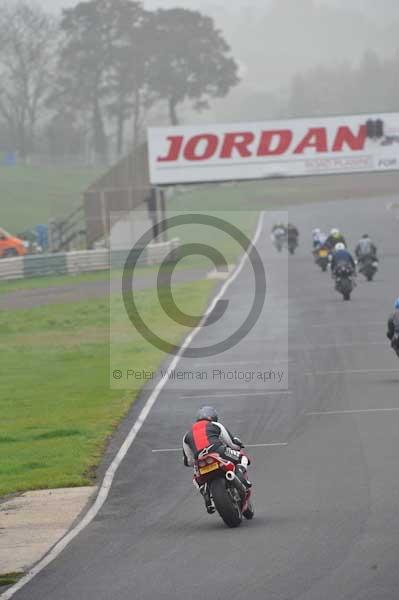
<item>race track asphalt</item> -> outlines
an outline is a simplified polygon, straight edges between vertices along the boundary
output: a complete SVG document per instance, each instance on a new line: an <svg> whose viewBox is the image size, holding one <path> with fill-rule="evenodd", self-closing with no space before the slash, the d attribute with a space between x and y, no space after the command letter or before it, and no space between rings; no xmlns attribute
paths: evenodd
<svg viewBox="0 0 399 600"><path fill-rule="evenodd" d="M95 519L56 560L14 596L18 600L241 600L397 600L399 596L399 364L385 339L385 322L399 291L398 238L399 224L385 208L387 200L371 199L299 206L289 211L289 217L302 231L302 245L289 263L289 394L278 390L264 395L229 387L180 393L167 384L118 471L109 499ZM249 444L288 443L284 446L251 448L256 518L231 531L216 516L209 517L191 483L190 471L182 466L180 453L152 453L152 449L177 448L195 410L204 402L204 394L219 409L223 421ZM340 227L353 244L365 230L371 233L381 249L381 268L373 284L360 278L351 302L346 303L334 292L330 276L322 273L312 262L309 239L312 227ZM240 352L234 347L222 357L225 365L269 365L274 356L279 356L279 335L285 328L284 276L275 269L268 291L265 314L241 345ZM247 311L247 286L251 268L247 265L226 294L238 310ZM284 271L284 259L270 254L269 232L265 231L258 250ZM111 446L110 453L117 447L123 434L136 419L146 395L142 396ZM215 335L218 324L201 332L198 339ZM223 360L219 357L205 359L211 366Z"/></svg>

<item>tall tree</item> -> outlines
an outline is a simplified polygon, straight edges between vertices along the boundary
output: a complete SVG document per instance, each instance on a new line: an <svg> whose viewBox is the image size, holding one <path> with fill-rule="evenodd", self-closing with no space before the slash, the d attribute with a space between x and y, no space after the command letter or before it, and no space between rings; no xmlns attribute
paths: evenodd
<svg viewBox="0 0 399 600"><path fill-rule="evenodd" d="M133 0L91 0L80 3L71 9L64 10L61 26L65 36L59 63L59 93L55 98L57 102L63 101L64 105L76 112L85 113L91 124L93 146L97 158L104 162L107 160L109 140L106 124L115 123L117 154L121 154L124 148L125 131L127 123L131 120L138 122L146 87L146 70L148 46L147 40L143 33L147 15L140 2Z"/></svg>
<svg viewBox="0 0 399 600"><path fill-rule="evenodd" d="M110 14L110 0L93 0L86 2L81 2L73 8L64 10L61 25L61 29L64 35L63 42L59 58L57 90L53 98L54 106L63 106L63 111L67 110L84 115L89 122L92 133L92 143L97 160L106 162L107 158L108 142L105 129L104 114L104 102L108 95L106 79L111 60L111 48L112 30L114 24Z"/></svg>
<svg viewBox="0 0 399 600"><path fill-rule="evenodd" d="M148 74L149 60L152 52L149 25L150 13L144 11L140 3L129 0L119 2L117 27L118 33L118 38L112 49L112 66L108 80L112 96L108 106L109 115L116 121L116 146L117 154L121 155L124 148L125 132L126 126L129 122L133 122L133 132L132 137L137 141L144 110L152 104L155 98L148 85L149 78Z"/></svg>
<svg viewBox="0 0 399 600"><path fill-rule="evenodd" d="M20 2L16 5L2 5L0 13L0 114L5 121L16 149L23 159L34 149L36 129L39 121L46 112L45 104L53 83L54 54L58 28L52 18L40 9L26 2Z"/></svg>
<svg viewBox="0 0 399 600"><path fill-rule="evenodd" d="M195 110L207 109L210 98L224 97L232 87L239 83L237 64L230 55L230 48L219 30L215 28L213 20L198 12L177 8L169 10L159 10L153 15L152 26L153 54L150 59L150 86L157 94L159 99L167 99L170 119L173 126L178 124L177 107L184 101L193 100Z"/></svg>

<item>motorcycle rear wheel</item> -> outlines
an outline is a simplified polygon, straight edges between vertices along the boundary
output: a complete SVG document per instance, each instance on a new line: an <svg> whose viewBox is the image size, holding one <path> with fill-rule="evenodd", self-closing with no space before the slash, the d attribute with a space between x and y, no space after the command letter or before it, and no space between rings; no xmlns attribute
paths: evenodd
<svg viewBox="0 0 399 600"><path fill-rule="evenodd" d="M211 482L210 487L215 506L222 519L228 527L233 528L238 527L242 521L242 515L240 507L234 502L227 488L226 481L220 477Z"/></svg>

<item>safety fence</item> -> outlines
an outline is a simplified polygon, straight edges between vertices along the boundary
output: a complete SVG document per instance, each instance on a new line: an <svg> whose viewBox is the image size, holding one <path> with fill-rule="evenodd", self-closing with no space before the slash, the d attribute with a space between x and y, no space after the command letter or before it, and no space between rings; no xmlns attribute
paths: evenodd
<svg viewBox="0 0 399 600"><path fill-rule="evenodd" d="M0 280L10 280L34 277L71 274L75 274L105 270L112 268L123 268L130 251L122 249L118 250L98 249L99 250L77 251L65 253L30 255L23 257L0 259ZM139 256L136 264L143 265L161 264L167 257L172 261L178 257L179 239L174 239L167 242L150 244L141 251L137 249Z"/></svg>

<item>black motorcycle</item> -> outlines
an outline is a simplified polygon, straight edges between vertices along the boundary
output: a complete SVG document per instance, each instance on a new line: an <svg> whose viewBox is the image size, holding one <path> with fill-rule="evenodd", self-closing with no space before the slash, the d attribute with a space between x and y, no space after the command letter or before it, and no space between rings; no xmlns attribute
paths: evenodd
<svg viewBox="0 0 399 600"><path fill-rule="evenodd" d="M374 277L378 270L378 266L379 264L377 258L370 256L368 256L359 261L359 272L363 274L367 281L372 281Z"/></svg>
<svg viewBox="0 0 399 600"><path fill-rule="evenodd" d="M398 357L399 359L399 332L396 332L393 337L391 341L391 346L394 351Z"/></svg>
<svg viewBox="0 0 399 600"><path fill-rule="evenodd" d="M292 237L294 238L288 238L288 250L291 255L294 255L296 250L298 246L298 241L296 237Z"/></svg>
<svg viewBox="0 0 399 600"><path fill-rule="evenodd" d="M337 266L335 273L335 277L336 283L335 288L338 292L342 294L344 300L349 301L351 297L352 292L355 286L354 281L354 274L353 270L350 265L344 265L346 264Z"/></svg>

